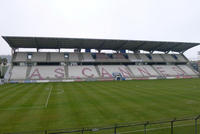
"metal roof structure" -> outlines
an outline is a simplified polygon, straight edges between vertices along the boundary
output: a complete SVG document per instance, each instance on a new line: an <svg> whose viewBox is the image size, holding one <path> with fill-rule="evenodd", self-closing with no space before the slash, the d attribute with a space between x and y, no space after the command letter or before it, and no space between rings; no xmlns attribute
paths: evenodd
<svg viewBox="0 0 200 134"><path fill-rule="evenodd" d="M2 36L4 40L8 43L10 47L14 49L21 48L27 48L48 49L57 49L68 48L87 49L108 50L127 50L136 51L140 50L149 51L156 51L167 52L171 51L178 52L183 52L191 48L200 44L200 43L177 42L173 42L155 41L149 41L131 40L127 40L107 39L97 39L77 38L67 38L47 37L30 37L10 36Z"/></svg>

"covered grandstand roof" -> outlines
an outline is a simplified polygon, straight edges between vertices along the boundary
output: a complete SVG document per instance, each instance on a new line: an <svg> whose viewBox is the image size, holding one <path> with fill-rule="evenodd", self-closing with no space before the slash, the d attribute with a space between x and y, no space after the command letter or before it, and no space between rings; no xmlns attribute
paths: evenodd
<svg viewBox="0 0 200 134"><path fill-rule="evenodd" d="M183 52L191 48L200 44L200 43L177 42L172 42L156 41L152 41L132 40L127 40L107 39L97 39L77 38L65 38L45 37L28 37L8 36L3 36L3 39L9 44L11 48L15 49L20 48L31 48L46 49L50 49L71 48L87 49L112 50L123 50L125 49L135 51L141 50L148 51L159 51L166 52L170 51L179 52Z"/></svg>

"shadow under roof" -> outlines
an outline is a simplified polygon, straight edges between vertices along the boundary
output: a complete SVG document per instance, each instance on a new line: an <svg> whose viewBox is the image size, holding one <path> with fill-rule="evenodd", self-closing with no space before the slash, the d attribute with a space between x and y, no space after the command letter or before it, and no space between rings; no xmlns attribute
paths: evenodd
<svg viewBox="0 0 200 134"><path fill-rule="evenodd" d="M97 39L77 38L67 38L47 37L30 37L10 36L2 36L4 40L8 43L10 47L14 49L21 48L27 48L48 49L54 49L69 48L88 49L109 50L127 50L136 51L140 50L149 51L156 51L167 52L171 51L178 52L183 52L191 48L200 44L200 43L179 42L174 42L156 41L152 41L132 40L127 40L107 39Z"/></svg>

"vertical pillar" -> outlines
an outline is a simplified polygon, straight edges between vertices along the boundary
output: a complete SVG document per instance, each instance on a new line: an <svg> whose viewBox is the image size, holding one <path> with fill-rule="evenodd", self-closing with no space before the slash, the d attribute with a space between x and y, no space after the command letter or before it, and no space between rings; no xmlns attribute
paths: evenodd
<svg viewBox="0 0 200 134"><path fill-rule="evenodd" d="M144 134L148 133L147 132L146 128L149 123L148 120L144 125Z"/></svg>
<svg viewBox="0 0 200 134"><path fill-rule="evenodd" d="M171 134L173 134L173 125L174 121L175 120L171 121Z"/></svg>
<svg viewBox="0 0 200 134"><path fill-rule="evenodd" d="M117 125L115 125L114 130L114 134L117 134Z"/></svg>
<svg viewBox="0 0 200 134"><path fill-rule="evenodd" d="M198 132L198 120L200 117L200 115L198 115L195 119L195 134L199 133Z"/></svg>

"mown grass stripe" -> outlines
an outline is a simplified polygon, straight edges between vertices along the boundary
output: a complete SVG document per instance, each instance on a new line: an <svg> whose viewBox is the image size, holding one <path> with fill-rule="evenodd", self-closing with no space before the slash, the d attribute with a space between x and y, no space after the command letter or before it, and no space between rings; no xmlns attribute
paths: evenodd
<svg viewBox="0 0 200 134"><path fill-rule="evenodd" d="M0 97L0 99L5 98L3 97L8 96L14 94L15 94L16 91L20 88L22 88L26 86L24 85L16 85L16 86L8 88L4 90L0 91L1 92Z"/></svg>
<svg viewBox="0 0 200 134"><path fill-rule="evenodd" d="M38 115L37 113L36 116L34 116L34 115L36 111L39 111L44 108L43 105L40 106L33 104L37 102L37 100L32 102L34 103L32 104L31 104L27 107L17 107L20 109L11 109L11 111L6 111L8 112L12 112L12 114L4 123L4 129L11 132L14 130L22 131L26 130L26 127L29 126L34 126L31 128L36 129L37 124L34 124L34 119L33 117L37 117ZM35 84L30 84L28 88L26 90L30 92L24 96L26 98L25 101L31 97L28 95L34 95L34 93L37 93L37 96L40 96L42 92L47 92L44 90L42 90L38 92L36 91L43 85ZM8 125L6 124L12 123L13 125L14 126L10 127L12 125ZM10 118L13 121L11 122L10 122ZM17 103L22 100L20 100L15 103ZM25 127L20 127L22 126L27 126ZM41 104L41 100L39 100L40 102ZM30 88L33 87L35 88ZM42 95L44 95L43 93Z"/></svg>
<svg viewBox="0 0 200 134"><path fill-rule="evenodd" d="M127 81L95 82L86 82L64 83L52 83L32 84L16 84L16 86L11 86L9 90L0 90L1 106L13 107L22 106L28 107L29 106L43 106L43 108L39 109L19 109L0 111L0 120L0 124L3 128L0 127L0 131L19 131L47 129L77 128L91 126L103 126L112 125L116 123L136 122L149 120L166 119L173 117L192 116L190 115L199 114L200 108L196 106L199 105L200 95L200 79L190 79L185 80L167 80L133 81ZM44 107L49 91L45 89L52 86L53 88L48 103L48 108ZM9 94L13 92L13 95ZM118 132L121 132L123 129ZM101 132L96 133L100 134Z"/></svg>

